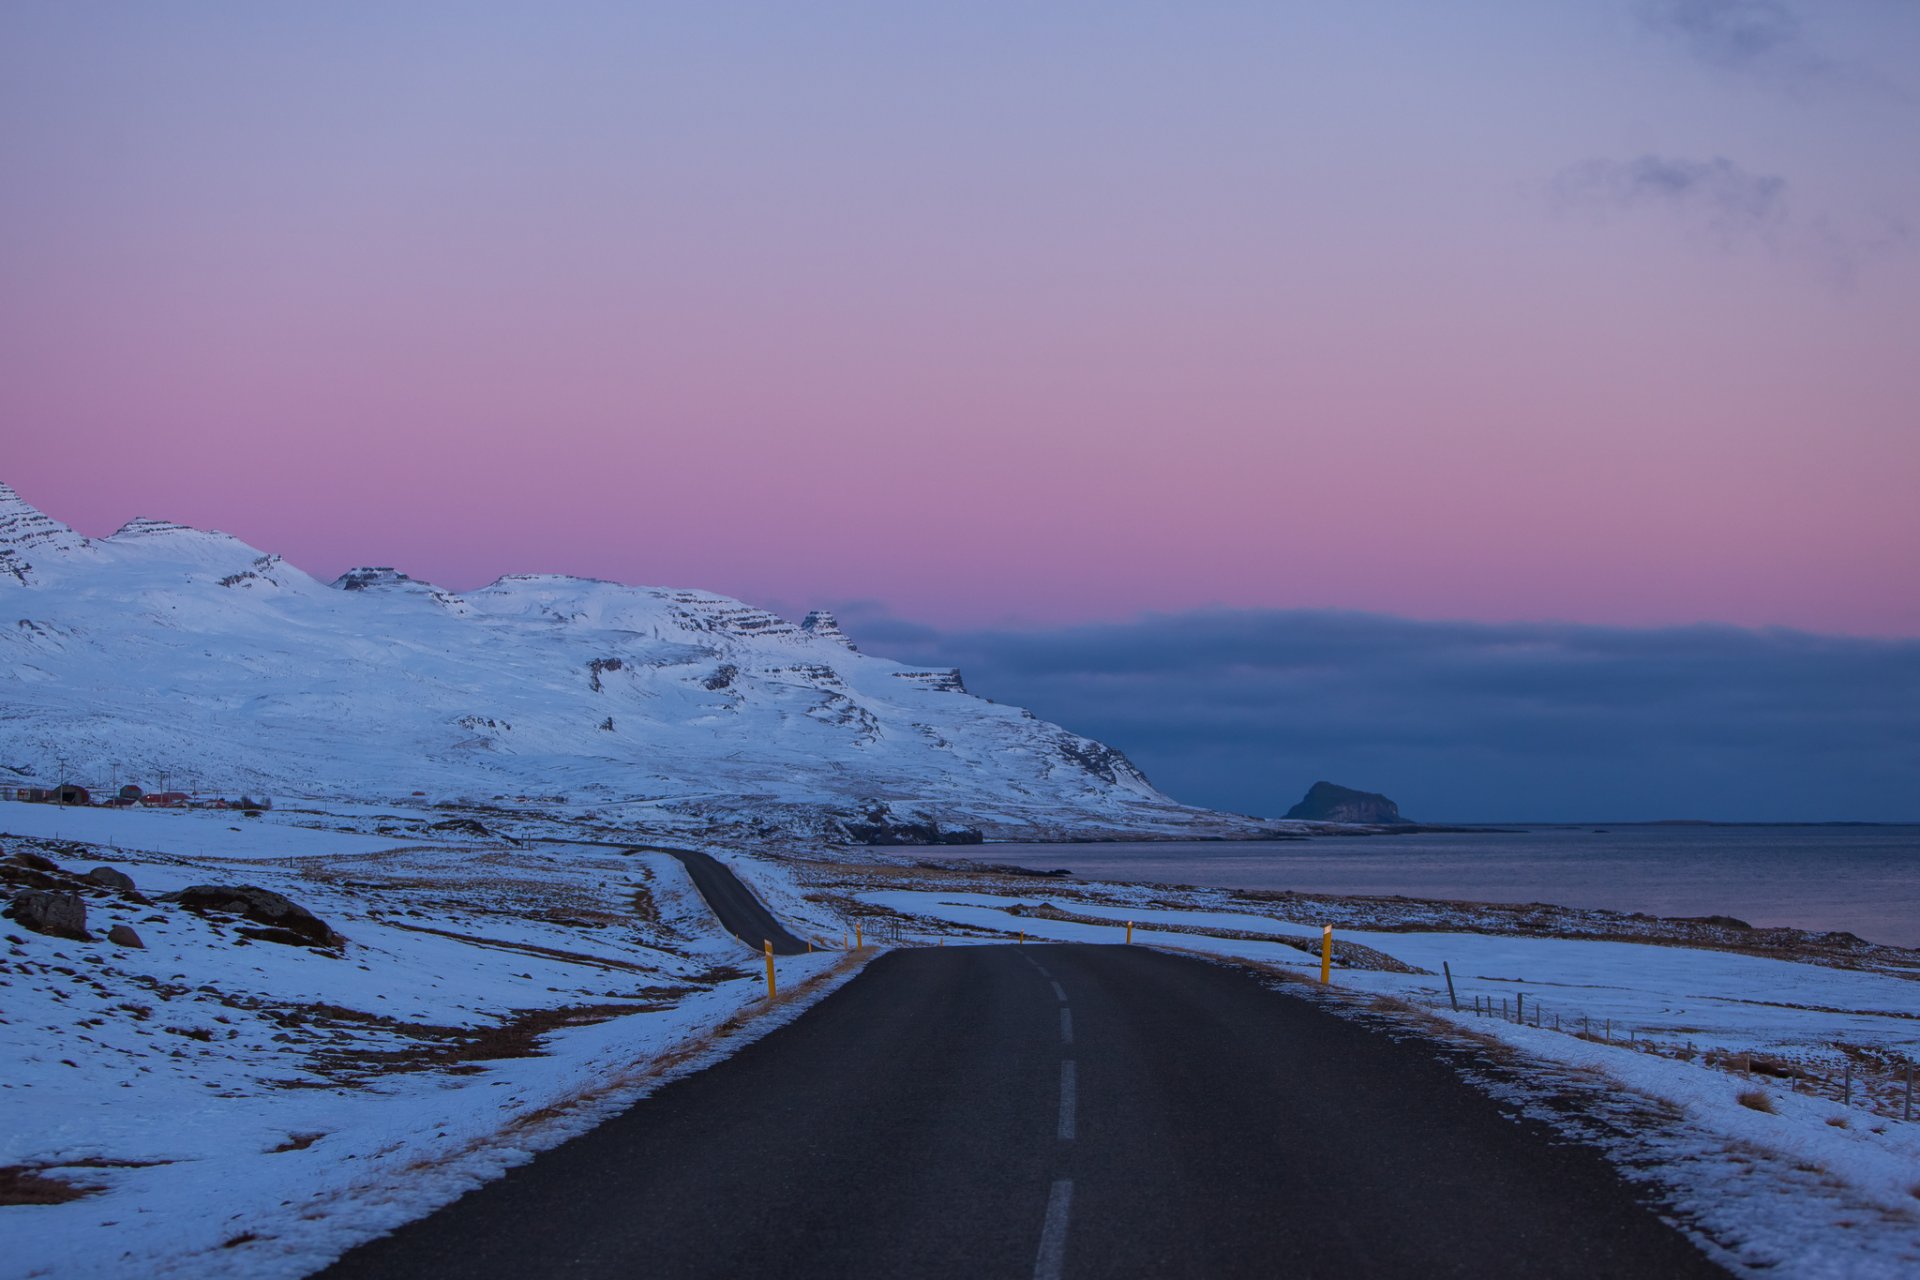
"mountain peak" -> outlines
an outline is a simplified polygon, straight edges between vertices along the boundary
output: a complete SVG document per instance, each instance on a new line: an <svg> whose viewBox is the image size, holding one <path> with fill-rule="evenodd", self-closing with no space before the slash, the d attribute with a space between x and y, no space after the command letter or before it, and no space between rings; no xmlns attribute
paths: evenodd
<svg viewBox="0 0 1920 1280"><path fill-rule="evenodd" d="M349 569L330 584L335 589L346 591L358 591L382 588L420 588L432 590L430 584L425 584L390 566L360 566Z"/></svg>
<svg viewBox="0 0 1920 1280"><path fill-rule="evenodd" d="M109 537L119 539L194 533L200 532L191 527L172 521L150 517L140 516L128 521Z"/></svg>
<svg viewBox="0 0 1920 1280"><path fill-rule="evenodd" d="M30 580L33 566L26 553L36 551L62 552L88 547L90 541L69 527L49 517L19 496L10 486L0 481L0 577L10 577L24 583Z"/></svg>
<svg viewBox="0 0 1920 1280"><path fill-rule="evenodd" d="M801 631L814 638L834 641L857 653L857 648L842 630L832 612L824 609L816 609L809 612L801 623Z"/></svg>

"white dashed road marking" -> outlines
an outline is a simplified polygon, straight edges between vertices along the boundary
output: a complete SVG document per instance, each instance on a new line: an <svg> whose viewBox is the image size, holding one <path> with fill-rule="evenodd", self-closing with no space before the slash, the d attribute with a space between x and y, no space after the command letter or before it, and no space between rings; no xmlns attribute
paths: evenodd
<svg viewBox="0 0 1920 1280"><path fill-rule="evenodd" d="M1072 1059L1061 1063L1060 1105L1057 1136L1061 1140L1074 1140L1076 1127L1077 1083L1076 1064Z"/></svg>
<svg viewBox="0 0 1920 1280"><path fill-rule="evenodd" d="M1034 1271L1034 1280L1058 1280L1062 1273L1073 1188L1072 1180L1062 1179L1052 1183L1046 1209L1041 1239Z"/></svg>

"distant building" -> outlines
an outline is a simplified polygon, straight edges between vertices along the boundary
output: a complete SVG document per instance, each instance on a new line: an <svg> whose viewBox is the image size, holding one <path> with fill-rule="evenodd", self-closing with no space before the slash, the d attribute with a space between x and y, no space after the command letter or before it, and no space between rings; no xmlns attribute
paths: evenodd
<svg viewBox="0 0 1920 1280"><path fill-rule="evenodd" d="M139 786L132 784L126 784L119 788L117 794L110 803L118 807L128 807L140 802L144 793Z"/></svg>
<svg viewBox="0 0 1920 1280"><path fill-rule="evenodd" d="M76 784L64 783L54 789L50 798L54 804L75 805L83 806L91 804L91 796L87 789Z"/></svg>
<svg viewBox="0 0 1920 1280"><path fill-rule="evenodd" d="M172 808L186 805L190 798L184 793L176 791L167 791L156 793L149 793L140 798L140 802L143 806Z"/></svg>

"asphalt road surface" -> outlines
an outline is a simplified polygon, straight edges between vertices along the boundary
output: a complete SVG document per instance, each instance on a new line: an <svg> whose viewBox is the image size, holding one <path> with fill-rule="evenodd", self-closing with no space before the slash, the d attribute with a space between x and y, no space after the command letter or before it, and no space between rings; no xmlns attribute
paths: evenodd
<svg viewBox="0 0 1920 1280"><path fill-rule="evenodd" d="M775 955L799 954L809 950L807 943L788 932L753 893L719 861L702 852L667 849L651 850L671 854L685 866L703 898L724 927L756 950L761 950L766 942L771 941Z"/></svg>
<svg viewBox="0 0 1920 1280"><path fill-rule="evenodd" d="M1722 1275L1593 1152L1506 1116L1416 1040L1398 1040L1268 989L1247 973L1139 948L1029 945L920 949L891 953L799 1019L425 1219L350 1252L327 1277L1036 1277L1501 1277Z"/></svg>

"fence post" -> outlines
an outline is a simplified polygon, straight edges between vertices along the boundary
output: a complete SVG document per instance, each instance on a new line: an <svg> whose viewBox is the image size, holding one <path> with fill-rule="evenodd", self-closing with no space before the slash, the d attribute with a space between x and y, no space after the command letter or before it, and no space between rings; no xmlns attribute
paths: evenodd
<svg viewBox="0 0 1920 1280"><path fill-rule="evenodd" d="M1332 943L1332 925L1323 925L1323 937L1321 979L1323 985L1330 984L1331 947Z"/></svg>
<svg viewBox="0 0 1920 1280"><path fill-rule="evenodd" d="M776 997L776 984L773 951L771 940L764 940L764 948L766 973L769 1001Z"/></svg>
<svg viewBox="0 0 1920 1280"><path fill-rule="evenodd" d="M1524 992L1516 993L1516 1002L1515 1019L1517 1025L1525 1025L1524 1000L1525 996Z"/></svg>
<svg viewBox="0 0 1920 1280"><path fill-rule="evenodd" d="M1132 941L1133 927L1133 923L1130 919L1126 925L1126 942L1130 945Z"/></svg>
<svg viewBox="0 0 1920 1280"><path fill-rule="evenodd" d="M1851 1061L1849 1060L1845 1063L1843 1081L1843 1105L1850 1106L1852 1097L1852 1076Z"/></svg>
<svg viewBox="0 0 1920 1280"><path fill-rule="evenodd" d="M1443 971L1445 975L1452 1011L1459 1012L1459 1004L1450 970L1450 965L1443 960Z"/></svg>
<svg viewBox="0 0 1920 1280"><path fill-rule="evenodd" d="M855 923L855 929L854 942L856 950L863 949L863 921L857 919Z"/></svg>

